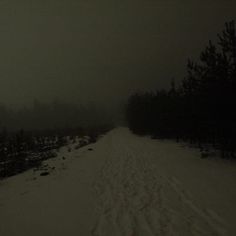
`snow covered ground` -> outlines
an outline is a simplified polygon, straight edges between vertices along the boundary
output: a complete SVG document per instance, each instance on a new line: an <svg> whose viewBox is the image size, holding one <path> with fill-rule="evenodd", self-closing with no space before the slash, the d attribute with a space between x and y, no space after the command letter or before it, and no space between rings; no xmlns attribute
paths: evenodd
<svg viewBox="0 0 236 236"><path fill-rule="evenodd" d="M0 236L63 236L67 235L96 236L152 236L156 235L165 236L183 236L200 235L212 236L223 235L236 236L236 163L216 158L201 159L198 151L170 141L153 140L147 137L139 137L131 134L127 128L118 128L111 131L96 143L79 149L75 149L76 144L71 145L71 153L68 147L62 148L57 158L45 161L45 168L51 173L46 176L40 176L43 170L30 170L24 173L7 179L0 182Z"/></svg>

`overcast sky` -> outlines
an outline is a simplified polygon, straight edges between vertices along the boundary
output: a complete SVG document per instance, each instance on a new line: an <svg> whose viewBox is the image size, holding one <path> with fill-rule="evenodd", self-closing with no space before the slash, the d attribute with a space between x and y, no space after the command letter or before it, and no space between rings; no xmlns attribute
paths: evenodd
<svg viewBox="0 0 236 236"><path fill-rule="evenodd" d="M197 57L204 46L210 38L215 38L216 34L222 30L225 21L236 19L236 1L224 0L207 1L161 0L93 0L0 0L0 103L21 105L30 103L35 99L49 101L57 99L70 102L86 102L91 101L106 102L123 100L133 91L137 89L143 89L162 88L167 86L173 76L180 80L184 75L187 57Z"/></svg>

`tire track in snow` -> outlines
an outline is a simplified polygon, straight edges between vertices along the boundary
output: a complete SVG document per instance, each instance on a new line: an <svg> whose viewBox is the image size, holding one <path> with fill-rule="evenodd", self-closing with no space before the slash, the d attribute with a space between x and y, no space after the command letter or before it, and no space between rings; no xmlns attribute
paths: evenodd
<svg viewBox="0 0 236 236"><path fill-rule="evenodd" d="M162 176L158 176L157 172L147 160L145 151L138 142L133 141L125 138L116 136L107 148L107 161L101 170L97 179L93 186L96 198L99 215L97 222L92 231L92 236L153 236L158 235L165 236L200 236L216 236L227 235L223 227L219 227L214 217L199 208L183 189L176 179L168 179Z"/></svg>

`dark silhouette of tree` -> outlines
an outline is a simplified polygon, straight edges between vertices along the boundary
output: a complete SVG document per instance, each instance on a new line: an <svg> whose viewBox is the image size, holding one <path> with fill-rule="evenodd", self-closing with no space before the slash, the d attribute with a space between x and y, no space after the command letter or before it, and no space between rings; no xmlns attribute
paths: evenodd
<svg viewBox="0 0 236 236"><path fill-rule="evenodd" d="M230 156L234 156L236 145L236 81L236 44L235 25L233 21L225 24L225 28L222 33L218 35L219 42L215 46L211 40L205 49L201 52L199 61L195 62L189 59L187 65L187 75L177 89L173 80L168 91L164 90L160 91L145 93L141 93L131 96L128 102L126 115L130 129L137 133L154 135L154 137L182 139L192 143L196 143L201 147L204 145L210 145L221 150L223 157Z"/></svg>

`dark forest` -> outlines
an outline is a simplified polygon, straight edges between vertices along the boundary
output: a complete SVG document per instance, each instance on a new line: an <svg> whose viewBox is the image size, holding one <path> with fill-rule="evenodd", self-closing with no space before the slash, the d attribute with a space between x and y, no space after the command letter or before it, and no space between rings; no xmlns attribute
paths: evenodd
<svg viewBox="0 0 236 236"><path fill-rule="evenodd" d="M200 60L196 62L189 59L187 65L187 74L180 85L176 86L173 79L169 90L156 90L156 92L136 93L129 98L126 111L127 119L130 129L136 133L144 135L151 135L157 138L168 138L196 143L201 149L208 145L220 150L222 157L235 157L236 145L236 68L236 46L235 23L232 21L225 24L225 28L218 36L218 41L215 45L211 40L200 55Z"/></svg>

